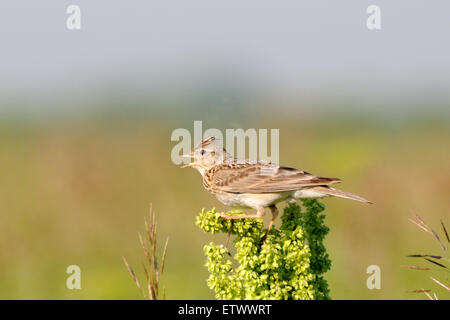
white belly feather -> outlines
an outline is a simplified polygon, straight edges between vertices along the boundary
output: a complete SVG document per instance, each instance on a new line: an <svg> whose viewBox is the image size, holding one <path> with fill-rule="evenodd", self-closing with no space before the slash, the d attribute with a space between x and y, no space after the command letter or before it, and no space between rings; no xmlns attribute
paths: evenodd
<svg viewBox="0 0 450 320"><path fill-rule="evenodd" d="M224 204L231 207L242 208L252 208L256 209L259 207L266 207L280 202L305 198L318 198L323 197L328 195L312 189L301 189L301 190L278 193L269 193L253 194L249 193L235 194L230 193L220 194L216 195L217 199Z"/></svg>
<svg viewBox="0 0 450 320"><path fill-rule="evenodd" d="M252 208L256 209L259 207L267 207L271 205L285 200L290 197L293 193L289 192L287 193L271 193L251 194L247 193L239 194L231 194L217 195L216 198L224 204L232 207L243 208Z"/></svg>

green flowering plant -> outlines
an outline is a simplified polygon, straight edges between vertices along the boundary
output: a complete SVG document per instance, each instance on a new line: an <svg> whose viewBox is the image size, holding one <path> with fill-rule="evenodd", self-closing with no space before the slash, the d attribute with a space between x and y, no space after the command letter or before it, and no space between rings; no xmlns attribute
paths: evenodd
<svg viewBox="0 0 450 320"><path fill-rule="evenodd" d="M223 233L230 233L235 236L233 241L236 253L232 255L226 247L212 242L204 247L204 252L207 258L206 266L210 274L207 283L210 289L214 290L218 299L292 299L297 300L330 299L328 285L322 275L331 268L331 262L322 241L330 229L324 225L325 214L321 214L326 206L312 199L303 200L304 211L296 204L289 204L284 210L280 229L272 228L264 242L262 239L266 232L260 219L253 219L225 220L220 218L220 213L213 209L207 212L204 208L197 218L196 223L201 229L212 234ZM232 210L226 214L233 215L244 214L240 211Z"/></svg>

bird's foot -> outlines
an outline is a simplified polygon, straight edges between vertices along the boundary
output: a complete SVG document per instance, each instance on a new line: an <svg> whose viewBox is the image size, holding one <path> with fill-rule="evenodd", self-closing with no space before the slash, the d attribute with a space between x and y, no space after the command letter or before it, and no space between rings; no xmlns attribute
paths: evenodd
<svg viewBox="0 0 450 320"><path fill-rule="evenodd" d="M225 213L221 212L223 213L220 213L220 218L224 220L230 220L229 216L230 218L230 216Z"/></svg>

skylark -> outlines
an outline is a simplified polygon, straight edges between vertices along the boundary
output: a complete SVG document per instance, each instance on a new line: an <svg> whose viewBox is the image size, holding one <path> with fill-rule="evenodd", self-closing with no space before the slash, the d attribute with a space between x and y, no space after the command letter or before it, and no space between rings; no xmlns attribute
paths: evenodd
<svg viewBox="0 0 450 320"><path fill-rule="evenodd" d="M233 158L225 149L217 144L215 137L208 137L200 142L189 155L182 155L193 159L191 163L183 166L197 169L203 177L203 186L225 205L238 208L252 208L257 210L255 214L239 215L231 215L221 214L221 218L225 219L260 218L264 216L264 208L269 207L272 213L272 219L268 227L267 234L270 230L278 214L277 203L285 201L291 202L304 198L317 198L333 196L369 203L371 202L359 196L333 188L329 185L341 182L341 179L334 178L318 177L304 171L269 163L244 161Z"/></svg>

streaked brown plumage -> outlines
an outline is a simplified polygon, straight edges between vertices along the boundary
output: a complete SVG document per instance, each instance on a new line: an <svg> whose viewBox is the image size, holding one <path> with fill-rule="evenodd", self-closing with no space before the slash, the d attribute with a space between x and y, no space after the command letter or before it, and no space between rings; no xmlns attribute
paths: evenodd
<svg viewBox="0 0 450 320"><path fill-rule="evenodd" d="M318 198L328 196L335 196L370 203L367 199L334 188L330 186L341 181L340 179L315 176L309 173L292 168L275 165L270 163L243 161L236 160L223 148L215 143L215 137L208 137L199 143L191 154L186 156L195 160L184 167L194 167L202 174L204 187L224 204L234 207L245 208L253 208L257 210L257 214L231 216L222 214L223 219L260 218L264 215L264 207L270 207L273 217L267 232L269 231L278 213L275 204L284 201L295 201L302 198Z"/></svg>

